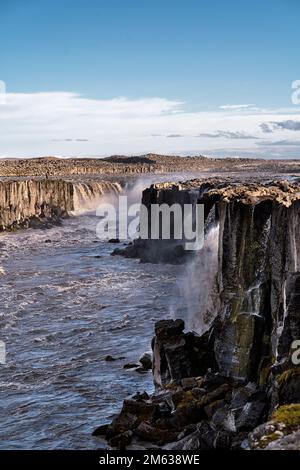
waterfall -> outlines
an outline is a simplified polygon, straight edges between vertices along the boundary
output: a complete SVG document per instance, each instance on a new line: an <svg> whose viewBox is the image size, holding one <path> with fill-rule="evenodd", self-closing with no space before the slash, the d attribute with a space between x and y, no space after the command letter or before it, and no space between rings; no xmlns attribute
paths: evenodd
<svg viewBox="0 0 300 470"><path fill-rule="evenodd" d="M255 280L244 293L243 308L243 313L247 313L251 315L261 315L261 288L265 280L266 275L267 253L269 242L271 223L271 215L266 220L263 227L260 237L259 241L263 249L263 254L258 260L259 262L255 274ZM251 237L248 243L252 243L256 240L253 236L253 230L254 224L253 217L254 211L252 211L250 234Z"/></svg>
<svg viewBox="0 0 300 470"><path fill-rule="evenodd" d="M287 314L287 309L286 288L286 279L283 284L282 292L283 298L283 316L281 319L277 317L276 334L276 338L274 342L275 344L275 356L276 362L278 361L278 357L279 355L278 350L280 338L284 330L285 318L286 320Z"/></svg>
<svg viewBox="0 0 300 470"><path fill-rule="evenodd" d="M197 252L190 263L184 267L184 271L182 276L178 282L178 290L180 297L184 302L186 310L185 315L185 322L187 328L195 331L200 334L207 330L218 313L219 307L219 296L217 284L218 262L219 228L219 223L210 228L206 235L203 248ZM180 312L180 318L183 318L182 311L177 313L176 309L172 309L177 316Z"/></svg>
<svg viewBox="0 0 300 470"><path fill-rule="evenodd" d="M299 242L300 238L299 225L299 207L295 203L291 209L288 226L288 231L290 251L291 266L287 269L293 272L299 272Z"/></svg>
<svg viewBox="0 0 300 470"><path fill-rule="evenodd" d="M73 201L74 209L72 213L74 215L78 215L87 212L95 211L98 205L102 202L105 196L105 202L108 202L107 198L113 198L122 192L122 186L117 182L112 182L104 181L100 182L92 181L94 182L80 183L74 183L74 188Z"/></svg>
<svg viewBox="0 0 300 470"><path fill-rule="evenodd" d="M250 287L245 293L245 297L244 302L245 306L243 309L243 313L247 313L251 315L260 315L261 301L261 281L259 280L255 284Z"/></svg>

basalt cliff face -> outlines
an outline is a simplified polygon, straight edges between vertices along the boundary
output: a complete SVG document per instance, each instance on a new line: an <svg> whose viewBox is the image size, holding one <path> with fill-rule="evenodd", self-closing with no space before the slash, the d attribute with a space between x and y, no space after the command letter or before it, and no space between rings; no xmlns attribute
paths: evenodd
<svg viewBox="0 0 300 470"><path fill-rule="evenodd" d="M122 189L119 183L106 181L98 182L97 181L81 183L57 179L31 179L27 180L10 180L0 181L0 231L21 228L46 226L50 224L57 223L71 212L81 210L88 210L95 206L95 202L105 194L120 192Z"/></svg>
<svg viewBox="0 0 300 470"><path fill-rule="evenodd" d="M39 221L43 221L47 224L47 221L57 221L73 209L73 185L68 182L60 180L55 181L49 180L43 180L39 181L33 180L25 181L4 181L0 182L0 230L12 229L19 227L26 227L34 224Z"/></svg>
<svg viewBox="0 0 300 470"><path fill-rule="evenodd" d="M0 160L0 176L44 176L47 174L50 176L63 177L73 175L103 175L122 174L127 175L134 174L180 172L185 173L208 171L223 172L221 173L234 171L245 172L266 172L270 173L275 172L288 173L293 172L300 173L300 167L299 160L272 160L237 158L210 158L202 156L188 157L184 157L169 155L148 154L128 157L128 156L117 155L105 158L67 158L45 157L37 158Z"/></svg>
<svg viewBox="0 0 300 470"><path fill-rule="evenodd" d="M287 320L297 307L297 297L295 293L300 266L300 183L291 184L285 181L245 184L212 179L202 182L198 180L176 185L160 184L154 185L143 193L143 202L148 207L154 203L171 205L177 202L182 206L187 203L204 204L204 214L207 233L211 226L218 225L218 263L215 280L220 300L220 304L215 314L214 328L215 334L215 353L219 368L226 375L243 380L255 380L264 381L265 367L288 359L289 345L293 340L300 339L300 331L293 331ZM158 240L159 251L164 251L165 240ZM145 241L145 250L156 241ZM179 244L174 241L175 247L174 257ZM220 335L216 334L219 327ZM201 257L201 251L197 256Z"/></svg>
<svg viewBox="0 0 300 470"><path fill-rule="evenodd" d="M136 441L150 441L167 448L184 449L220 448L271 448L300 448L300 257L300 182L272 181L247 183L218 179L205 180L195 180L180 184L169 183L153 185L143 193L143 202L148 208L155 203L204 204L206 240L211 230L217 228L217 265L209 287L214 293L214 308L208 316L199 299L198 317L202 326L200 333L185 333L183 320L164 320L156 324L153 343L153 376L158 391L151 397L139 395L125 402L121 413L105 431L111 445L123 446ZM127 249L126 256L139 256L145 261L171 260L177 257L186 258L178 243L162 240L139 240ZM208 247L204 241L204 246L194 257L194 262L201 262ZM197 290L197 280L193 279L193 285Z"/></svg>

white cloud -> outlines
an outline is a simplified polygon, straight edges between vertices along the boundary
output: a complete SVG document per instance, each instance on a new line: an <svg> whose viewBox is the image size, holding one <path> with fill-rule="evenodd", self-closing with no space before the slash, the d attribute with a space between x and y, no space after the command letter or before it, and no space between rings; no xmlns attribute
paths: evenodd
<svg viewBox="0 0 300 470"><path fill-rule="evenodd" d="M255 104L230 104L232 105L226 104L228 105L224 105L220 106L220 109L227 110L235 110L251 108L255 107Z"/></svg>
<svg viewBox="0 0 300 470"><path fill-rule="evenodd" d="M249 107L253 105L234 105L214 111L206 111L188 112L184 102L159 98L150 98L132 99L121 97L108 100L90 99L78 94L65 92L50 92L52 93L7 94L5 104L0 104L0 156L29 156L52 155L77 156L103 156L111 154L137 154L149 152L174 153L206 153L227 155L229 151L233 156L239 154L263 154L270 155L270 143L287 139L290 130L276 129L270 134L265 134L260 126L264 122L288 121L292 113L294 119L300 119L300 112L296 113L295 107L285 110L265 110ZM262 139L266 143L265 147L256 145ZM272 153L278 150L274 144ZM240 138L228 138L236 135ZM214 138L218 132L218 139Z"/></svg>

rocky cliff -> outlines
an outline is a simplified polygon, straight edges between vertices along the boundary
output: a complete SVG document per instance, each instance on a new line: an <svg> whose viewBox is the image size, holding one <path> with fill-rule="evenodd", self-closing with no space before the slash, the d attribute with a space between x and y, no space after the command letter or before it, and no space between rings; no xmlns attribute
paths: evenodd
<svg viewBox="0 0 300 470"><path fill-rule="evenodd" d="M198 315L202 329L198 334L185 332L182 320L157 322L153 343L153 376L158 392L151 397L137 397L130 404L131 424L128 424L128 403L124 404L121 414L107 429L107 437L112 445L124 445L135 440L149 441L177 449L228 448L300 448L300 306L299 297L300 275L300 182L272 181L246 183L239 181L213 179L205 181L195 180L180 184L160 184L152 186L143 193L143 202L148 208L154 203L202 203L205 207L206 239L213 228L218 227L217 266L210 285L215 301L209 316L200 301ZM178 256L178 244L173 246L163 240L140 240L127 249L126 256L138 256L146 261L171 260ZM194 257L194 262L202 263L200 268L209 270L204 264L206 243ZM193 287L202 291L197 279L193 279ZM149 416L143 417L143 408L148 407ZM127 422L122 431L118 425ZM138 400L138 409L134 406Z"/></svg>
<svg viewBox="0 0 300 470"><path fill-rule="evenodd" d="M0 176L43 176L47 175L52 176L88 175L131 174L156 173L179 172L200 172L204 171L227 172L237 171L242 172L265 172L272 173L276 172L287 173L295 172L299 173L300 169L300 165L299 160L271 160L239 158L210 158L202 156L190 157L183 157L171 155L165 155L148 154L129 157L116 155L106 158L63 158L49 157L21 159L0 159Z"/></svg>
<svg viewBox="0 0 300 470"><path fill-rule="evenodd" d="M33 227L60 222L61 218L66 216L72 211L88 210L95 207L95 202L104 194L120 192L121 188L120 184L115 182L99 181L88 181L80 183L58 179L48 179L22 180L10 180L0 181L0 231L30 226Z"/></svg>
<svg viewBox="0 0 300 470"><path fill-rule="evenodd" d="M196 180L181 184L162 184L154 185L143 193L143 202L148 208L153 203L173 205L176 201L182 206L187 203L203 203L207 231L211 225L218 225L218 262L216 282L220 300L214 327L215 332L219 328L222 333L219 338L216 334L215 349L216 357L220 370L227 375L244 380L263 380L264 366L287 360L289 352L286 336L289 340L297 339L288 324L288 312L295 312L298 297L294 296L294 287L297 283L300 258L300 184L283 181L250 184L212 179L207 181ZM164 241L160 239L157 243L159 257L164 250ZM153 245L155 241L145 241L144 251L148 251L148 244ZM176 250L172 255L176 257Z"/></svg>

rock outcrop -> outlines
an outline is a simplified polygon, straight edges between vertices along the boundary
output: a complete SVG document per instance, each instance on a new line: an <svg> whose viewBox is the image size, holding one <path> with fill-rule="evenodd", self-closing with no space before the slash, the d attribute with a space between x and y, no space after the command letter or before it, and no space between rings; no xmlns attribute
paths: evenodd
<svg viewBox="0 0 300 470"><path fill-rule="evenodd" d="M0 231L20 228L46 226L49 224L57 223L71 212L95 208L95 202L105 194L114 194L120 192L122 189L119 183L115 182L101 181L88 181L79 183L66 180L56 179L46 179L15 180L8 180L0 181Z"/></svg>
<svg viewBox="0 0 300 470"><path fill-rule="evenodd" d="M157 184L146 190L143 195L143 202L149 207L154 203L171 205L176 202L182 205L188 202L203 203L207 237L212 227L218 226L218 264L213 287L217 293L218 300L211 318L207 319L207 329L199 336L194 333L185 333L183 322L164 320L156 323L153 343L153 375L157 390L153 396L146 399L147 406L156 405L156 413L140 420L137 427L130 425L131 442L138 438L163 445L170 441L169 448L177 449L228 448L271 448L296 447L299 434L300 372L299 362L293 360L294 342L300 340L300 307L299 298L300 276L300 182L275 181L248 183L212 179L208 181L196 180L180 184ZM140 240L128 249L149 259L149 250L154 261L163 259L164 245L162 240ZM156 243L157 252L152 250L152 245ZM280 436L281 442L273 443ZM119 444L118 438L112 442ZM285 416L288 421L282 424ZM255 429L261 425L267 427ZM154 441L153 436L160 436Z"/></svg>
<svg viewBox="0 0 300 470"><path fill-rule="evenodd" d="M153 350L153 371L154 383L159 386L165 386L171 382L178 383L181 379L198 376L204 373L210 368L215 367L215 362L212 342L209 333L199 336L192 333L184 333L184 322L181 320L172 321L168 320L162 320L155 325L155 335L152 346Z"/></svg>
<svg viewBox="0 0 300 470"><path fill-rule="evenodd" d="M98 428L112 447L123 448L137 443L142 446L149 442L157 446L175 450L187 450L217 448L239 448L247 437L248 433L261 423L267 412L267 396L262 387L253 383L244 384L211 369L215 369L212 343L206 335L201 338L192 333L183 333L184 323L180 320L162 320L155 325L156 334L153 343L153 375L158 390L151 396L145 393L126 399L119 415L106 427Z"/></svg>
<svg viewBox="0 0 300 470"><path fill-rule="evenodd" d="M144 191L142 201L148 209L153 204L166 204L170 206L176 202L182 206L186 204L204 204L204 214L207 232L215 224L219 224L218 263L216 284L220 303L216 312L214 325L216 362L224 374L242 380L266 381L266 373L274 363L289 361L291 341L296 339L299 332L299 303L297 288L299 282L300 244L300 184L281 181L248 184L219 179L209 180L193 180L182 184L164 183L153 185ZM183 240L139 240L124 250L126 256L138 256L144 261L160 262L165 261L178 262L187 256L183 248ZM149 210L149 226L151 226L151 211Z"/></svg>
<svg viewBox="0 0 300 470"><path fill-rule="evenodd" d="M249 445L251 449L258 450L264 449L267 450L300 450L300 404L292 404L281 406L271 415L270 421L266 422L256 428L249 436Z"/></svg>
<svg viewBox="0 0 300 470"><path fill-rule="evenodd" d="M69 182L61 180L27 180L25 181L5 181L0 182L0 230L12 229L20 227L24 227L33 226L38 223L58 222L63 217L67 215L69 211L73 210L73 185Z"/></svg>

